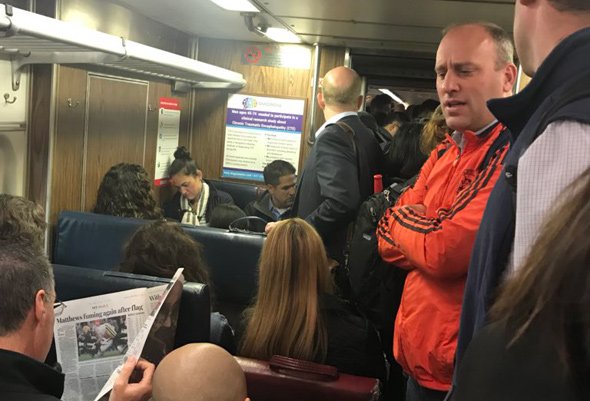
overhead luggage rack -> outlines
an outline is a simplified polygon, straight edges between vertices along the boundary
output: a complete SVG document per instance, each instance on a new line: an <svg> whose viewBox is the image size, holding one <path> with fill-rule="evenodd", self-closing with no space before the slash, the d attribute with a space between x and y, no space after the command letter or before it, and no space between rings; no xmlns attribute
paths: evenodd
<svg viewBox="0 0 590 401"><path fill-rule="evenodd" d="M18 89L20 82L20 72L22 67L29 64L91 64L105 66L169 80L197 88L243 88L246 82L241 74L232 71L118 37L16 8L5 4L0 10L0 57L12 61L12 85L14 90Z"/></svg>

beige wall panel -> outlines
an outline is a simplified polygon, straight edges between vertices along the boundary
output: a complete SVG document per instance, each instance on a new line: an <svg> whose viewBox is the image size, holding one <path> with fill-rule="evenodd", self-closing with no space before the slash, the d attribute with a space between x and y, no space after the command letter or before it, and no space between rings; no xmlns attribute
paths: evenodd
<svg viewBox="0 0 590 401"><path fill-rule="evenodd" d="M84 210L91 210L95 204L97 190L104 175L112 165L123 162L143 164L146 129L148 83L144 82L89 75L88 86L87 124L85 157L84 184L82 195Z"/></svg>

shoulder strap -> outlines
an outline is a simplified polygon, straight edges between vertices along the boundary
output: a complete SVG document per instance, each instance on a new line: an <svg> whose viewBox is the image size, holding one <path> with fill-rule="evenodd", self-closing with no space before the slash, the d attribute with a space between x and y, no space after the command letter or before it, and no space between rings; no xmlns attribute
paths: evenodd
<svg viewBox="0 0 590 401"><path fill-rule="evenodd" d="M360 158L355 139L355 133L351 126L348 124L341 121L339 121L334 124L338 126L350 137L351 141L353 150L355 157L357 168L357 174L359 182L360 184Z"/></svg>
<svg viewBox="0 0 590 401"><path fill-rule="evenodd" d="M353 148L353 150L358 162L358 153L355 138L355 133L353 129L347 124L341 121L339 121L334 124L338 126L346 133L346 134L350 136Z"/></svg>

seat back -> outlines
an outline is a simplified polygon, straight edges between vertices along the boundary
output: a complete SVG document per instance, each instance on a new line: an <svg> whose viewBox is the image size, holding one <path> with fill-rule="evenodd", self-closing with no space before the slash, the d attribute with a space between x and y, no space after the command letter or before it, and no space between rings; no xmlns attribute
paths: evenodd
<svg viewBox="0 0 590 401"><path fill-rule="evenodd" d="M53 263L65 265L95 268L95 269L110 270L117 268L122 260L124 245L140 226L149 222L145 220L112 216L85 212L71 211L63 211L59 215L54 238L54 248L52 258Z"/></svg>
<svg viewBox="0 0 590 401"><path fill-rule="evenodd" d="M350 375L339 373L335 367L279 356L273 356L269 362L241 357L236 357L246 376L249 397L257 401L298 401L302 400L311 401L337 400L342 401L365 401L376 400L380 397L379 383L378 379Z"/></svg>
<svg viewBox="0 0 590 401"><path fill-rule="evenodd" d="M217 189L229 193L232 197L236 205L242 209L244 209L247 204L257 199L257 197L260 191L256 185L232 182L227 181L215 180L206 180L210 183Z"/></svg>
<svg viewBox="0 0 590 401"><path fill-rule="evenodd" d="M70 266L59 265L53 264L56 292L60 300L66 301L143 287L152 287L169 283L169 279L127 273L115 272ZM203 284L184 282L178 319L175 343L175 348L192 342L208 342L210 338L210 296L208 286Z"/></svg>
<svg viewBox="0 0 590 401"><path fill-rule="evenodd" d="M241 314L245 307L250 304L257 290L257 265L265 237L253 234L233 233L223 229L199 226L181 225L185 231L203 245L204 257L209 269L210 283L213 287L212 292L216 309L226 315L234 329L240 326ZM53 263L58 264L106 270L117 269L123 257L124 245L138 228L150 221L128 218L124 218L85 212L63 211L59 216L56 230Z"/></svg>
<svg viewBox="0 0 590 401"><path fill-rule="evenodd" d="M213 287L213 294L215 299L248 305L257 291L257 265L265 237L260 235L228 232L227 230L209 227L197 227L183 225L183 229L196 240L203 245L205 259L209 268L210 278Z"/></svg>

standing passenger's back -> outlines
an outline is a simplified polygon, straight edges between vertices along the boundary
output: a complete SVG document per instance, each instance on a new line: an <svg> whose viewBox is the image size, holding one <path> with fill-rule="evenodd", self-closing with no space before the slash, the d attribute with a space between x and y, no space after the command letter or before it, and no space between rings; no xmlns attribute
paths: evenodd
<svg viewBox="0 0 590 401"><path fill-rule="evenodd" d="M299 182L293 208L293 215L303 218L317 230L324 242L329 256L341 263L344 261L344 251L347 225L353 220L361 202L373 193L373 176L378 173L382 173L382 152L371 130L363 124L356 113L362 101L360 77L355 71L345 67L338 67L329 71L323 79L321 89L317 96L319 105L323 110L326 121L315 134L316 142L307 160Z"/></svg>

